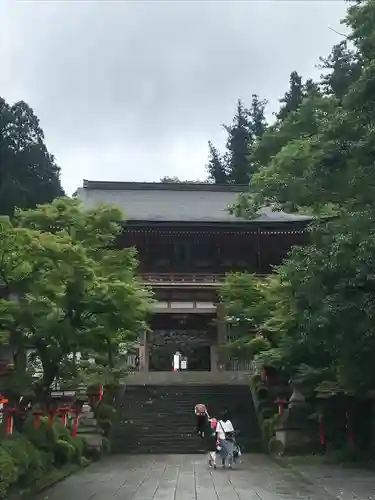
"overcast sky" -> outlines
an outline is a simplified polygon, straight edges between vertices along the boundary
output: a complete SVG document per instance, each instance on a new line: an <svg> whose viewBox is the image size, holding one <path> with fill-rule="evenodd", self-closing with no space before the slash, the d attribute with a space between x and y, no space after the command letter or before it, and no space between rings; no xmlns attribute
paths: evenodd
<svg viewBox="0 0 375 500"><path fill-rule="evenodd" d="M257 93L269 100L269 114L277 109L277 100L287 90L289 73L295 69L306 78L320 75L315 66L320 55L327 55L333 45L342 39L328 27L343 30L339 23L345 12L346 4L340 0L286 1L282 0L214 1L195 0L105 1L48 0L36 1L0 0L0 95L10 102L24 100L33 107L45 132L47 145L61 167L63 185L69 194L82 183L83 178L94 180L155 181L164 175L204 179L208 139L221 148L225 140L220 124L231 120L238 96L248 104L252 94Z"/></svg>

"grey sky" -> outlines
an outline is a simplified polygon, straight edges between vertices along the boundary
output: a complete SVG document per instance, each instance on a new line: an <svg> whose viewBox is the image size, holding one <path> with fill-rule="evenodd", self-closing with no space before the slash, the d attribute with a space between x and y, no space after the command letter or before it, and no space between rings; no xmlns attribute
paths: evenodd
<svg viewBox="0 0 375 500"><path fill-rule="evenodd" d="M339 22L345 13L346 3L341 0L300 1L296 0L200 1L94 1L56 0L30 1L0 0L0 95L10 102L23 99L31 105L40 119L50 151L55 155L61 168L64 186L70 194L86 178L99 180L154 181L164 175L204 179L208 139L222 147L225 139L219 124L231 121L237 97L248 103L254 92L270 100L269 113L277 108L277 99L287 90L289 73L296 69L306 78L320 74L314 67L320 55L327 55L332 45L341 39L328 26L342 31Z"/></svg>

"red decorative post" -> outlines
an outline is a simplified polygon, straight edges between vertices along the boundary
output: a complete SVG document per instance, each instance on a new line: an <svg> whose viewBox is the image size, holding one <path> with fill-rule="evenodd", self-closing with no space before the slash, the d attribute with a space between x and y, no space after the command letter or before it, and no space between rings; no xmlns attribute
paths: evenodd
<svg viewBox="0 0 375 500"><path fill-rule="evenodd" d="M349 447L352 448L354 447L354 442L349 415L348 411L346 411L346 422L348 441Z"/></svg>
<svg viewBox="0 0 375 500"><path fill-rule="evenodd" d="M4 404L5 406L7 402L8 404L8 399L0 395L0 407L1 423L4 422L5 412ZM5 432L7 435L7 425L5 427ZM8 423L6 421L5 424L7 424Z"/></svg>
<svg viewBox="0 0 375 500"><path fill-rule="evenodd" d="M41 410L39 410L37 409L33 411L34 421L34 428L37 429L39 427L40 421L41 416L45 413Z"/></svg>
<svg viewBox="0 0 375 500"><path fill-rule="evenodd" d="M273 403L278 405L278 414L281 415L283 414L284 405L285 405L287 401L285 399L281 398L278 396L273 402Z"/></svg>
<svg viewBox="0 0 375 500"><path fill-rule="evenodd" d="M325 449L325 435L324 422L324 418L322 413L320 413L318 417L319 427L319 438L320 444L323 449Z"/></svg>
<svg viewBox="0 0 375 500"><path fill-rule="evenodd" d="M61 422L65 427L67 424L67 415L70 411L71 413L71 408L66 406L62 407L57 408L56 412L57 414L61 414Z"/></svg>
<svg viewBox="0 0 375 500"><path fill-rule="evenodd" d="M73 425L72 432L72 437L76 437L77 433L78 424L79 420L79 416L80 412L78 409L73 409L72 411L74 415Z"/></svg>
<svg viewBox="0 0 375 500"><path fill-rule="evenodd" d="M14 424L14 415L16 412L16 408L12 407L11 408L7 408L5 409L6 415L6 435L11 435L13 434Z"/></svg>
<svg viewBox="0 0 375 500"><path fill-rule="evenodd" d="M51 427L53 423L53 420L55 412L50 409L48 412L48 423Z"/></svg>
<svg viewBox="0 0 375 500"><path fill-rule="evenodd" d="M8 399L7 399L1 395L0 396L0 410L3 414L4 412L4 404L8 403Z"/></svg>

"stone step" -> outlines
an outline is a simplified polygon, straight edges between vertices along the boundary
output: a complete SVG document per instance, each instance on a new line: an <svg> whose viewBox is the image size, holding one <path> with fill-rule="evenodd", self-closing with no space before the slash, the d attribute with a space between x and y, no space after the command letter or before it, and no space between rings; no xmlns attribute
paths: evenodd
<svg viewBox="0 0 375 500"><path fill-rule="evenodd" d="M139 372L130 372L122 381L124 385L128 384L133 385L145 385L149 386L156 385L203 385L228 385L248 385L251 372L243 371L197 372L192 371L178 372L169 371L167 372Z"/></svg>
<svg viewBox="0 0 375 500"><path fill-rule="evenodd" d="M165 453L170 454L193 453L207 453L207 448L205 445L201 446L197 445L192 446L186 443L170 443L150 442L129 442L126 448L122 447L118 448L116 444L112 445L112 453L136 453L140 454L147 453L152 453L161 454ZM249 446L240 444L245 453L258 453L262 451L262 446L260 442L254 442Z"/></svg>
<svg viewBox="0 0 375 500"><path fill-rule="evenodd" d="M113 450L117 452L142 453L175 453L194 452L199 453L207 449L207 443L201 440L195 433L195 419L193 408L197 402L204 402L207 406L210 413L214 415L226 407L233 411L233 419L235 427L241 431L237 441L248 451L259 451L261 446L260 433L249 387L245 385L200 383L202 384L185 385L177 384L173 386L162 384L156 384L145 386L129 385L120 390L117 397L117 417L113 427Z"/></svg>

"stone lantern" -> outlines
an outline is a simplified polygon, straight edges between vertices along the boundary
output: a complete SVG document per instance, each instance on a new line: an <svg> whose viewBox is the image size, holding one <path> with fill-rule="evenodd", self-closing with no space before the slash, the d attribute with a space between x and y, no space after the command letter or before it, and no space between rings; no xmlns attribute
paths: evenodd
<svg viewBox="0 0 375 500"><path fill-rule="evenodd" d="M301 386L298 382L291 380L289 383L292 387L293 392L289 400L289 404L288 407L292 409L297 407L300 408L304 406L305 406L306 402L304 395L303 395L301 390Z"/></svg>

